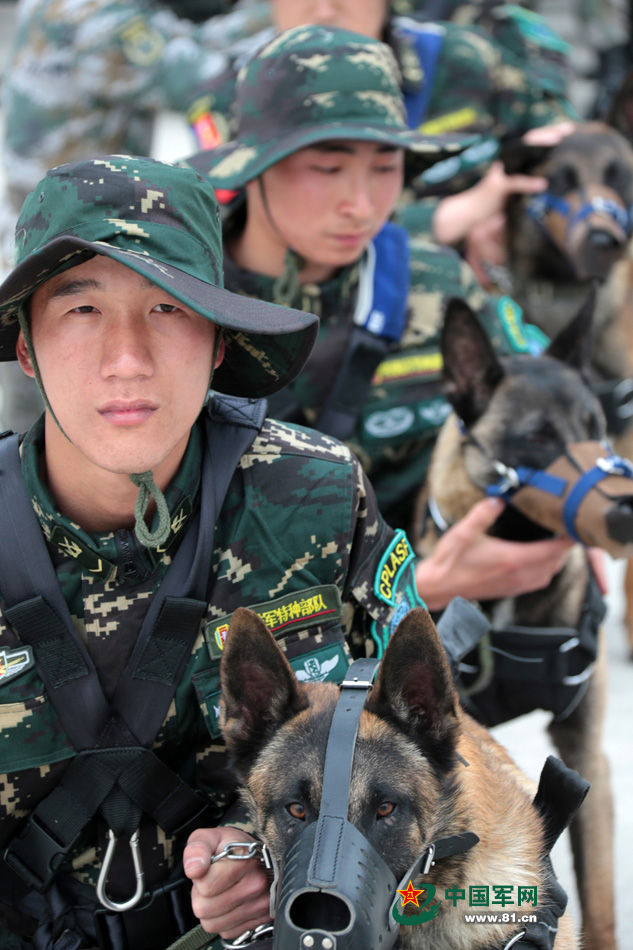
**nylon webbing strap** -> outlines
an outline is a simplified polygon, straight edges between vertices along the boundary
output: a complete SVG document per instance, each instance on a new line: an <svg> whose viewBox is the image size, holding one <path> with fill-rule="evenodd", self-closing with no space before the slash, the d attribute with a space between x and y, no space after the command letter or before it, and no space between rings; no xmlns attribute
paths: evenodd
<svg viewBox="0 0 633 950"><path fill-rule="evenodd" d="M375 371L390 349L389 341L375 336L365 328L355 327L352 331L349 342L341 367L331 391L314 424L315 429L343 441L351 436L355 429L362 409L365 404Z"/></svg>
<svg viewBox="0 0 633 950"><path fill-rule="evenodd" d="M335 872L332 866L333 854L339 851L333 844L339 839L347 818L349 803L350 780L357 732L361 713L379 661L375 659L361 659L354 662L348 669L334 713L328 739L324 767L321 806L315 834L315 846L308 872L308 878L312 883L331 882Z"/></svg>
<svg viewBox="0 0 633 950"><path fill-rule="evenodd" d="M361 713L379 661L374 658L356 660L348 669L334 713L329 735L324 766L321 814L347 819L349 800L349 786L357 732Z"/></svg>

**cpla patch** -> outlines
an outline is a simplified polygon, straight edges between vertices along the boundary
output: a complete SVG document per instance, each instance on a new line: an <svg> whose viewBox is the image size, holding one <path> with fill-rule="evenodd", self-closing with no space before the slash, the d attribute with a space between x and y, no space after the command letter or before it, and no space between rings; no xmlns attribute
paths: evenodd
<svg viewBox="0 0 633 950"><path fill-rule="evenodd" d="M283 596L274 600L247 606L256 613L275 637L284 635L294 628L301 629L333 620L339 620L342 616L342 604L338 588L334 585L322 585ZM221 657L232 614L210 622L205 626L205 637L211 657L216 660Z"/></svg>
<svg viewBox="0 0 633 950"><path fill-rule="evenodd" d="M396 606L396 593L400 578L407 565L414 559L415 555L404 532L399 528L382 558L375 578L374 587L375 595L390 606Z"/></svg>
<svg viewBox="0 0 633 950"><path fill-rule="evenodd" d="M498 299L497 312L511 346L517 352L530 354L534 356L540 355L546 348L549 342L547 337L538 327L523 322L523 312L520 306L509 296L503 296Z"/></svg>
<svg viewBox="0 0 633 950"><path fill-rule="evenodd" d="M411 561L406 569L408 577L398 585L402 594L401 598L390 619L386 624L373 621L371 630L371 634L376 646L376 657L381 660L389 640L404 617L413 609L417 607L422 607L426 609L426 604L418 594L415 576L415 565Z"/></svg>
<svg viewBox="0 0 633 950"><path fill-rule="evenodd" d="M15 650L0 649L0 686L4 683L30 668L34 665L34 659L32 649L29 645Z"/></svg>

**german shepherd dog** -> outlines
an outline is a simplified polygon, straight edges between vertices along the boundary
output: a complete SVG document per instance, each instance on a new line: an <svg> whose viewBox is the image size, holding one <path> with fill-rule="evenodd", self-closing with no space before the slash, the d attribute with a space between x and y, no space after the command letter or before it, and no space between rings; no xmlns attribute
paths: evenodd
<svg viewBox="0 0 633 950"><path fill-rule="evenodd" d="M385 650L376 681L362 709L351 773L348 820L366 837L399 880L429 844L440 836L473 832L480 840L471 850L438 860L416 887L432 882L440 899L454 886L467 896L471 887L489 887L504 883L537 887L537 902L549 900L544 822L533 802L533 789L503 748L461 708L444 650L428 612L417 607L402 620ZM237 609L232 619L221 661L222 700L221 727L259 833L279 865L290 844L319 816L326 745L339 690L335 683L300 684L262 620L246 608ZM462 906L443 901L435 918L415 926L401 925L397 946L414 950L473 950L504 946L525 928L513 921L467 924ZM560 918L556 950L569 950L577 946L569 916ZM525 913L525 905L505 907L509 917ZM320 925L331 929L330 919Z"/></svg>
<svg viewBox="0 0 633 950"><path fill-rule="evenodd" d="M442 340L444 392L454 410L439 435L411 535L418 554L430 554L442 531L427 515L429 502L446 526L459 521L500 479L499 472L534 471L556 473L560 458L566 467L579 444L595 458L605 437L605 422L600 403L581 375L590 355L591 300L587 302L569 326L556 337L542 357L521 356L499 360L472 310L456 297L447 304ZM582 545L573 546L564 568L546 590L481 605L493 625L492 648L485 653L490 663L487 682L467 683L466 707L489 726L542 707L556 713L548 730L564 762L593 784L588 799L570 829L579 894L583 912L583 946L588 950L615 950L613 899L613 818L608 766L600 743L606 696L606 660L597 613L592 635L598 657L594 667L587 661L578 676L543 674L549 684L522 680L542 657L537 644L505 680L501 671L520 641L542 629L544 641L553 641L557 663L574 641L574 631L580 630L587 607L590 572ZM493 534L510 540L527 541L566 531L555 502L543 502L543 492L528 488L524 495L518 490L494 526ZM582 540L601 545L599 521L617 523L623 540L632 541L631 481L618 478L615 495L603 495L581 507L592 523ZM630 556L631 549L623 544L620 555ZM565 628L569 635L555 639ZM545 658L540 668L549 668Z"/></svg>
<svg viewBox="0 0 633 950"><path fill-rule="evenodd" d="M521 144L507 150L503 158L508 171L542 175L548 179L547 193L537 196L515 196L507 206L508 267L500 272L504 291L510 293L523 306L527 318L551 337L572 320L592 281L599 282L593 332L594 342L589 371L592 384L603 404L610 436L623 456L633 456L633 261L630 237L633 224L633 126L630 120L633 97L633 73L617 96L606 122L588 122L551 149ZM627 608L626 621L630 651L633 659L633 564L627 565Z"/></svg>

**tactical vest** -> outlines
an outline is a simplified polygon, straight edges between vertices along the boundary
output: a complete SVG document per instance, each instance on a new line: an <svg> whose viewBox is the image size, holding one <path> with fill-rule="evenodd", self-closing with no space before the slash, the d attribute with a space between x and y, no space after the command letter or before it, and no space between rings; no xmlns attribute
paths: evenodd
<svg viewBox="0 0 633 950"><path fill-rule="evenodd" d="M239 460L256 437L266 409L260 402L215 397L207 431L199 515L194 515L146 616L129 662L109 702L103 694L92 661L75 633L51 564L39 524L23 487L16 441L4 439L2 469L4 541L0 572L6 619L19 634L24 650L34 656L39 676L75 751L65 750L67 766L61 780L37 806L11 841L0 862L0 893L3 903L17 909L24 936L23 946L40 950L71 950L86 945L112 950L158 950L193 925L189 884L176 872L158 886L141 892L138 904L122 909L135 895L133 832L145 823L162 828L166 837L182 844L193 828L217 826L223 811L207 794L190 787L154 753L154 739L186 667L191 683L211 736L219 735L217 712L220 689L218 663L232 608L244 603L258 611L281 644L300 679L341 679L349 661L349 648L343 635L341 594L323 556L307 566L294 565L293 579L276 598L269 593L279 582L280 555L291 566L287 551L262 550L264 576L252 583L252 600L238 588L227 598L225 581L214 578L210 565L214 547L213 530L226 488ZM112 858L112 871L100 881L105 907L97 901L94 889L56 870L71 855L97 813L112 832L105 862ZM305 458L342 461L342 522L348 525L351 467L347 450L334 444L316 452L308 435L283 428L288 447L293 472L305 465ZM206 615L203 659L193 667L191 649ZM241 521L256 528L257 506L240 501ZM279 438L268 423L271 463L280 455ZM308 533L317 539L328 533L329 520L324 528L310 524ZM128 877L121 894L116 861L123 864ZM211 466L209 445L222 445ZM13 523L20 541L8 542ZM276 487L278 505L284 496L283 483ZM295 544L304 552L303 535L300 531ZM210 741L208 754L223 758Z"/></svg>

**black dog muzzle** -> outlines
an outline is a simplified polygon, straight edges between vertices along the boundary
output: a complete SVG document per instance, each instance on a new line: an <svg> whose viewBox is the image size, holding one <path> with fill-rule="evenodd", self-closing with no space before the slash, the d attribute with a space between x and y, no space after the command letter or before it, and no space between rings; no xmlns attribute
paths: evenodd
<svg viewBox="0 0 633 950"><path fill-rule="evenodd" d="M470 849L480 839L470 832L438 839L421 854L399 882L369 840L347 819L352 765L360 716L378 664L378 660L366 659L353 663L342 686L330 729L324 767L322 801L318 820L307 826L292 842L282 860L280 874L271 894L275 920L273 950L389 950L398 939L399 925L391 912L400 899L397 893L420 873L426 874L438 858Z"/></svg>

